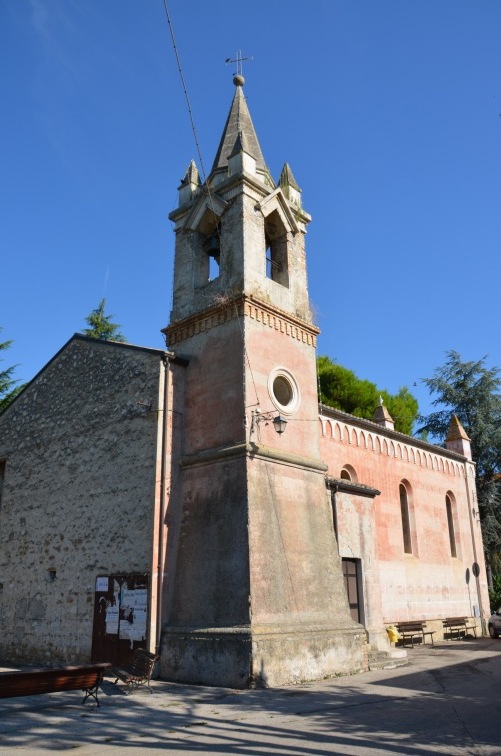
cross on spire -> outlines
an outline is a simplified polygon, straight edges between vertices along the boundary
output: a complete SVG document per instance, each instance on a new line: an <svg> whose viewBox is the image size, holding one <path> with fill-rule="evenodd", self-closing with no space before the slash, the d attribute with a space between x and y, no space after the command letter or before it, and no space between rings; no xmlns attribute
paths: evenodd
<svg viewBox="0 0 501 756"><path fill-rule="evenodd" d="M243 61L253 60L253 57L242 57L242 53L241 50L238 50L234 59L228 58L225 60L226 64L231 63L237 63L237 69L234 75L243 77Z"/></svg>

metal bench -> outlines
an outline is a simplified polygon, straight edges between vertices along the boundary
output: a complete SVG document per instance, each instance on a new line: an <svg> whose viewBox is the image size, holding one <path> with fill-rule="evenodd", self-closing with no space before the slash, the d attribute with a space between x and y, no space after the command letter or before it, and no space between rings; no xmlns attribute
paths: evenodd
<svg viewBox="0 0 501 756"><path fill-rule="evenodd" d="M18 697L71 690L82 690L85 694L82 704L86 702L89 697L93 698L99 707L98 691L103 679L104 673L112 665L105 663L83 666L69 666L61 668L0 672L0 698Z"/></svg>
<svg viewBox="0 0 501 756"><path fill-rule="evenodd" d="M434 646L434 641L433 636L435 631L426 629L426 624L422 621L408 621L397 623L396 626L398 631L402 637L402 645L405 646L406 639L410 639L411 643L411 647L414 647L414 638L419 638L425 645L426 641L426 636L430 636L432 644Z"/></svg>
<svg viewBox="0 0 501 756"><path fill-rule="evenodd" d="M465 617L450 617L443 620L444 636L444 640L447 631L452 641L456 636L459 641L462 637L461 632L465 637L469 631L473 631L475 638L477 637L476 632L477 629L475 624L469 624L469 618Z"/></svg>
<svg viewBox="0 0 501 756"><path fill-rule="evenodd" d="M111 676L116 676L115 685L120 678L127 686L125 693L128 694L133 690L145 685L151 693L150 681L154 666L159 656L139 648L134 651L132 658L129 664L126 668L113 667L110 671Z"/></svg>

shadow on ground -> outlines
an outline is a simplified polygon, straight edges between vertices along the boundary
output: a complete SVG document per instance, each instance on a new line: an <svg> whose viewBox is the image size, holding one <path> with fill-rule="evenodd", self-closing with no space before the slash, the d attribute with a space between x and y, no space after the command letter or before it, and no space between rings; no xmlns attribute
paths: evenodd
<svg viewBox="0 0 501 756"><path fill-rule="evenodd" d="M142 690L127 696L109 680L104 681L100 707L81 705L81 695L77 692L4 700L1 706L0 749L66 750L85 745L103 746L111 744L122 748L171 749L181 753L255 754L262 752L274 755L319 756L326 753L353 754L370 751L374 754L422 754L500 753L501 733L498 701L501 688L501 643L483 641L436 647L432 650L422 649L410 653L410 666L404 669L360 675L276 690L237 691L177 685L159 681L153 682L154 694Z"/></svg>

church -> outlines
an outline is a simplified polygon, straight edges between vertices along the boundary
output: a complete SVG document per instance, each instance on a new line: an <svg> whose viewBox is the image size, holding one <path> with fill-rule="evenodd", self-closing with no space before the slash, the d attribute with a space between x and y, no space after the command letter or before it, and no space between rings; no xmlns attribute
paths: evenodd
<svg viewBox="0 0 501 756"><path fill-rule="evenodd" d="M229 687L276 686L367 670L375 654L395 656L385 628L398 621L421 620L441 639L444 617L466 616L483 632L489 605L470 442L458 421L453 420L443 448L397 432L384 404L377 406L371 422L319 405L316 371L316 328L309 304L305 234L311 218L303 207L302 194L288 163L276 183L268 171L243 92L244 78L236 74L234 95L210 175L203 183L193 160L180 184L178 208L169 215L175 226L174 292L165 350L91 339L76 333L0 416L0 660L10 663L64 664L97 661L125 664L134 648L143 647L160 654L159 676L167 680Z"/></svg>

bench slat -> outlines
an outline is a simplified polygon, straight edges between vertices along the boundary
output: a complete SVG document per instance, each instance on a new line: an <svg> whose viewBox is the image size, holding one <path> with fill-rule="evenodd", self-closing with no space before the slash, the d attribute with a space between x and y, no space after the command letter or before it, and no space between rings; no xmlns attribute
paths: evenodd
<svg viewBox="0 0 501 756"><path fill-rule="evenodd" d="M148 652L144 649L136 649L129 665L127 668L112 667L110 671L111 675L116 677L115 684L120 678L127 686L127 694L133 689L145 684L151 693L150 681L155 663L159 657L158 655Z"/></svg>
<svg viewBox="0 0 501 756"><path fill-rule="evenodd" d="M431 639L432 645L434 645L434 641L433 636L436 631L426 629L426 623L423 621L414 621L410 620L408 621L396 623L396 628L402 636L402 645L405 645L405 639L410 639L412 648L414 645L414 638L417 637L422 639L423 643L426 643L426 636L429 635Z"/></svg>
<svg viewBox="0 0 501 756"><path fill-rule="evenodd" d="M443 625L444 631L450 630L449 636L450 634L451 640L456 632L459 640L461 637L461 630L464 630L465 636L468 631L473 631L476 638L476 631L477 629L475 624L469 624L471 619L468 617L451 617L443 620ZM445 631L444 636L445 638Z"/></svg>
<svg viewBox="0 0 501 756"><path fill-rule="evenodd" d="M82 690L86 692L85 701L89 695L94 697L98 706L97 691L102 681L105 671L112 665L104 663L86 666L75 666L60 668L5 672L0 672L0 698L18 697L71 690Z"/></svg>

